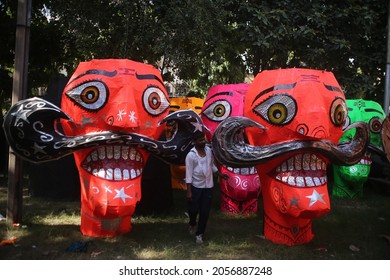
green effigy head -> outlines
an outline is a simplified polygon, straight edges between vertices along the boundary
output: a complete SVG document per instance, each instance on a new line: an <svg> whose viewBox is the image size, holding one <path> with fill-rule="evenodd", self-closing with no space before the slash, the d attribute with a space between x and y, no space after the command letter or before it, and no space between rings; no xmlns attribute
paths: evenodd
<svg viewBox="0 0 390 280"><path fill-rule="evenodd" d="M363 197L363 185L367 180L370 172L370 168L372 161L371 154L368 150L358 164L350 166L333 166L334 178L332 193L334 196L351 198ZM364 122L369 125L370 133L370 139L369 146L375 148L381 149L382 145L381 133L382 123L385 118L385 114L380 104L374 101L359 99L347 99L346 101L348 109L348 116L345 127L356 122ZM348 142L352 139L356 131L352 129L345 132L340 139L340 143Z"/></svg>

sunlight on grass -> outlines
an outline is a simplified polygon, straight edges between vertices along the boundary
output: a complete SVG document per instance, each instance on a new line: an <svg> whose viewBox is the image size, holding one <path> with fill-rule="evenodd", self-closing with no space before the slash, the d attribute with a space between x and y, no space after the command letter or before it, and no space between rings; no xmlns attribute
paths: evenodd
<svg viewBox="0 0 390 280"><path fill-rule="evenodd" d="M73 213L74 214L62 213L55 213L51 212L45 216L35 216L31 218L31 222L35 224L48 225L78 225L80 222L80 216Z"/></svg>
<svg viewBox="0 0 390 280"><path fill-rule="evenodd" d="M9 239L13 237L15 237L17 241L20 237L24 237L28 236L28 230L24 228L14 227L7 227L4 222L4 231L3 228L2 230L3 226L1 226L0 234L1 240L5 239Z"/></svg>
<svg viewBox="0 0 390 280"><path fill-rule="evenodd" d="M179 243L173 246L170 245L166 246L159 247L158 244L155 246L142 247L135 250L135 253L138 259L148 260L151 259L188 259L188 254L195 246L191 244L186 243L182 244L179 240Z"/></svg>
<svg viewBox="0 0 390 280"><path fill-rule="evenodd" d="M332 211L327 215L313 221L313 231L315 235L313 241L306 245L289 247L276 244L259 237L262 233L263 219L261 212L256 215L232 217L219 211L219 200L215 199L205 235L205 244L199 245L195 243L195 236L188 234L188 219L184 214L187 205L182 201L182 193L174 193L176 207L168 213L159 215L134 216L132 220L132 229L129 233L109 238L95 238L83 236L80 230L80 201L59 201L29 197L24 200L23 219L18 226L8 226L4 221L0 223L0 238L16 237L15 247L9 246L1 248L0 258L13 259L81 259L174 260L233 260L272 259L276 260L307 259L333 260L338 259L389 259L389 242L382 236L389 236L389 198L372 192L362 200L356 201L333 199ZM87 252L71 253L64 251L75 242L89 242ZM0 192L0 209L6 209L5 198L6 192ZM348 248L352 244L361 249L359 252L351 252Z"/></svg>
<svg viewBox="0 0 390 280"><path fill-rule="evenodd" d="M138 258L147 260L148 259L164 259L170 254L166 251L170 251L168 250L158 251L152 248L145 248L136 253L137 254Z"/></svg>
<svg viewBox="0 0 390 280"><path fill-rule="evenodd" d="M178 223L182 223L184 218L184 214L183 217L164 216L155 217L151 216L151 217L146 216L142 216L136 217L132 219L132 223L136 224L147 223L162 223L160 222L167 223L175 224Z"/></svg>

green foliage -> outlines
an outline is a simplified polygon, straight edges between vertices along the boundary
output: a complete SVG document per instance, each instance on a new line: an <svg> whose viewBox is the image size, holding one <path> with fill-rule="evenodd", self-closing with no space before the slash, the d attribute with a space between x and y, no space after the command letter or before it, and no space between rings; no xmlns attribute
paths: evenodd
<svg viewBox="0 0 390 280"><path fill-rule="evenodd" d="M341 1L315 0L309 1L301 0L293 1L286 0L282 1L247 1L240 7L239 24L243 40L247 45L247 58L249 69L256 74L262 70L289 67L304 67L329 70L333 72L345 91L348 98L358 97L375 100L382 103L383 97L386 50L386 36L387 2L383 0L372 0L368 1L358 0Z"/></svg>
<svg viewBox="0 0 390 280"><path fill-rule="evenodd" d="M2 0L0 3L0 36L1 40L0 49L0 109L7 108L9 105L9 99L11 95L12 89L12 72L14 55L15 39L15 35L16 17L15 13L17 1L5 0L7 1Z"/></svg>
<svg viewBox="0 0 390 280"><path fill-rule="evenodd" d="M52 77L60 73L71 74L79 62L95 58L124 58L151 63L159 68L168 82L181 79L186 87L183 92L195 92L202 97L213 84L243 82L246 74L255 74L263 70L284 67L304 67L329 70L333 72L349 98L360 97L382 103L383 97L386 60L387 0L348 0L344 1L328 0L283 0L279 1L235 0L156 0L152 1L140 0L129 1L117 0L91 1L33 0L32 4L29 79L30 94L31 88L46 87ZM10 83L8 78L12 72L14 54L17 1L3 0L0 4L0 33L2 40L0 47L0 90L2 102L10 96Z"/></svg>

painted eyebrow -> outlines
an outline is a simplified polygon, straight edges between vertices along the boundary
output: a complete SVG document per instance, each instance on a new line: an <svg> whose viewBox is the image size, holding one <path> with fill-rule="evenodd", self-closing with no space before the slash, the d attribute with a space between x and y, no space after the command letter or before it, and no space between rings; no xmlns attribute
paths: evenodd
<svg viewBox="0 0 390 280"><path fill-rule="evenodd" d="M136 78L140 80L147 80L145 79L152 80L156 80L161 83L162 86L165 86L162 80L157 76L153 74L140 74L136 73Z"/></svg>
<svg viewBox="0 0 390 280"><path fill-rule="evenodd" d="M220 92L216 94L211 97L207 100L208 103L210 99L211 100L219 96L233 96L233 93L231 92Z"/></svg>
<svg viewBox="0 0 390 280"><path fill-rule="evenodd" d="M103 70L95 69L90 69L92 70L87 70L87 71L81 74L70 81L69 84L82 77L88 75L100 75L109 77L113 77L117 75L117 71L115 70L111 72ZM136 73L136 78L140 80L148 79L155 80L156 80L161 83L162 86L164 86L164 84L162 80L158 77L156 75L150 74L140 74Z"/></svg>
<svg viewBox="0 0 390 280"><path fill-rule="evenodd" d="M217 96L228 95L226 96L231 96L234 94L231 92L220 92L211 97L213 98Z"/></svg>
<svg viewBox="0 0 390 280"><path fill-rule="evenodd" d="M380 111L379 110L371 108L364 109L365 112L376 112L382 115L384 113Z"/></svg>
<svg viewBox="0 0 390 280"><path fill-rule="evenodd" d="M295 87L296 85L296 83L292 83L294 84L286 84L276 85L266 89L260 92L255 98L252 103L252 106L256 101L256 100L262 96L263 95L272 91L286 89L291 89Z"/></svg>
<svg viewBox="0 0 390 280"><path fill-rule="evenodd" d="M328 85L324 84L325 88L331 91L334 91L342 93L342 90L338 87L330 85Z"/></svg>
<svg viewBox="0 0 390 280"><path fill-rule="evenodd" d="M103 70L95 69L90 69L92 70L87 70L87 71L81 74L70 81L69 82L68 84L70 84L76 80L84 76L89 75L100 75L109 77L113 77L116 76L117 72L116 70L115 70L111 72Z"/></svg>

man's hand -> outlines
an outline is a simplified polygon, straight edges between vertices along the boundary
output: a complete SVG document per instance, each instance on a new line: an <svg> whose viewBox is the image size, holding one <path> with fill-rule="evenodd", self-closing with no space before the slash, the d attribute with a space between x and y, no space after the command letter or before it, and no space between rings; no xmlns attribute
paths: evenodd
<svg viewBox="0 0 390 280"><path fill-rule="evenodd" d="M193 200L192 199L192 197L191 184L187 184L187 186L186 199L189 201Z"/></svg>

